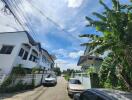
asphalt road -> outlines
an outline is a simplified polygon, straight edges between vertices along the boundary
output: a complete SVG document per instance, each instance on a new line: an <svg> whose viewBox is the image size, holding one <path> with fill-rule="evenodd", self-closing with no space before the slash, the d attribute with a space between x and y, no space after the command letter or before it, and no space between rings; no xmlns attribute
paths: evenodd
<svg viewBox="0 0 132 100"><path fill-rule="evenodd" d="M47 86L49 87L44 87L42 86L30 91L25 92L21 93L13 94L6 94L2 96L0 94L0 100L71 100L68 95L67 91L66 87L67 89L67 84L66 80L62 77L58 77L58 82L56 86L51 87Z"/></svg>
<svg viewBox="0 0 132 100"><path fill-rule="evenodd" d="M38 98L36 99L39 100L71 100L68 95L67 92L67 88L66 90L67 86L67 83L63 77L58 77L58 84L54 87L48 87L44 93Z"/></svg>

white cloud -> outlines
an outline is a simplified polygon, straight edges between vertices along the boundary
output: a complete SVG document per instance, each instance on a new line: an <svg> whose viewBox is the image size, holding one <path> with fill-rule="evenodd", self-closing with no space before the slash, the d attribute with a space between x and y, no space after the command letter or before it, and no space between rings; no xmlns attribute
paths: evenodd
<svg viewBox="0 0 132 100"><path fill-rule="evenodd" d="M71 27L68 31L68 32L72 32L76 30L78 28L74 27L72 29Z"/></svg>
<svg viewBox="0 0 132 100"><path fill-rule="evenodd" d="M80 7L83 2L83 0L68 0L68 7L74 8L79 7Z"/></svg>
<svg viewBox="0 0 132 100"><path fill-rule="evenodd" d="M69 53L69 57L73 58L77 58L82 55L83 55L84 51L81 50L76 52L71 52Z"/></svg>
<svg viewBox="0 0 132 100"><path fill-rule="evenodd" d="M70 69L80 70L81 68L81 66L76 66L78 65L74 62L70 62L66 60L60 59L58 59L54 62L56 63L55 66L56 68L56 66L59 67L60 67L61 71L65 70Z"/></svg>
<svg viewBox="0 0 132 100"><path fill-rule="evenodd" d="M68 53L67 51L61 48L60 49L54 50L51 52L57 55L55 56L63 57L67 57Z"/></svg>
<svg viewBox="0 0 132 100"><path fill-rule="evenodd" d="M24 30L22 28L15 19L12 15L9 15L2 11L4 10L2 10L4 7L4 5L1 1L0 4L0 32L7 32L16 31L20 30L18 31Z"/></svg>

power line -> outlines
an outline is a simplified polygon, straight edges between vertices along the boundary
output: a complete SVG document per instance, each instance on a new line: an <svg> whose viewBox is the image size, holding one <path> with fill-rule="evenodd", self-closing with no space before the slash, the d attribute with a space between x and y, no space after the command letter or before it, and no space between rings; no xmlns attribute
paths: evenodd
<svg viewBox="0 0 132 100"><path fill-rule="evenodd" d="M25 16L24 10L22 10L18 5L17 7L17 3L16 0L14 0L14 5L17 11L19 12L20 11L22 15L23 16L25 21L26 27L28 27L29 31L35 36L33 37L36 37L36 39L40 40L37 38L37 36L36 34L30 25L30 20L26 17L28 16ZM22 8L24 9L23 5ZM13 2L12 1L12 3L13 3ZM21 3L20 2L20 4L21 4ZM17 10L17 8L18 8L18 9ZM28 24L29 24L29 25L28 26Z"/></svg>
<svg viewBox="0 0 132 100"><path fill-rule="evenodd" d="M23 9L23 10L18 6L17 5L17 4L16 0L14 0L14 1L19 10L21 10L21 12L23 16L27 23L30 23L29 24L29 25L27 24L27 26L34 35L36 38L36 40L37 38L39 42L39 40L37 36L36 32L34 32L34 31L30 25L31 25L30 21L31 23L31 21L28 16L25 15L25 11L24 10L25 10L24 6L23 6L21 1L19 0L20 2L19 3Z"/></svg>
<svg viewBox="0 0 132 100"><path fill-rule="evenodd" d="M31 1L25 0L37 11L45 18L49 21L51 22L56 26L62 31L66 33L69 33L72 37L81 42L77 37L73 36L73 34L69 32L65 29L61 27L61 25L56 22L49 17L43 12L40 10L41 9L37 7L30 2ZM30 25L30 22L28 18L27 18L28 17L24 15L26 14L23 14L23 10L21 9L20 8L17 4L14 4L15 7L18 12L19 12L20 9L22 13L24 17L24 19L27 19L26 20ZM9 9L11 12L15 17L19 23L23 28L24 29L25 29L17 17L14 13L15 12L11 11L10 7ZM35 33L29 25L26 24L28 23L25 23L29 30L33 32L31 33L34 33L35 35ZM1 0L5 2L8 7L9 7L7 2L5 1L7 0ZM23 9L24 9L23 4L22 6L22 2L20 3ZM17 3L15 0L13 1L16 3ZM18 7L19 10L17 10ZM11 2L13 3L12 0ZM30 28L29 29L29 27L30 27Z"/></svg>
<svg viewBox="0 0 132 100"><path fill-rule="evenodd" d="M66 33L69 33L74 39L75 37L77 41L78 40L80 42L81 42L77 37L73 36L73 34L69 32L65 29L60 26L62 25L60 25L56 22L53 20L51 19L53 18L51 18L44 13L44 9L43 11L39 10L41 9L39 8L29 1L27 0L27 1L35 10L36 8L36 12L37 11L45 18L49 21L51 22L56 26L62 31Z"/></svg>
<svg viewBox="0 0 132 100"><path fill-rule="evenodd" d="M25 30L25 29L22 24L14 13L15 12L12 12L11 7L10 9L8 5L10 5L5 1L7 0L2 0L2 2L4 2L6 6L12 14L14 17L18 22L24 30Z"/></svg>
<svg viewBox="0 0 132 100"><path fill-rule="evenodd" d="M27 20L25 20L25 15L22 13L24 17L24 18L20 15L19 10L22 10L17 7L15 3L11 1L2 0L13 15L15 19L17 20L17 21L23 29L23 30L27 30L25 27L25 25L26 25L27 28L27 27L29 32L31 32L31 33L35 33L31 30L31 27L29 27L29 25L25 21L27 21ZM21 11L21 12L23 12ZM20 20L22 20L20 21ZM23 25L23 24L25 24ZM16 11L16 12L15 12ZM25 21L24 20L25 20Z"/></svg>

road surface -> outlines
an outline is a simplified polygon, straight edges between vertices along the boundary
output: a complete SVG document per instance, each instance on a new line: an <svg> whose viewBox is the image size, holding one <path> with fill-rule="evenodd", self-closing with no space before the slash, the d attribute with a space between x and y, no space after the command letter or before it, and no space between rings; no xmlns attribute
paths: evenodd
<svg viewBox="0 0 132 100"><path fill-rule="evenodd" d="M7 94L3 95L2 99L0 96L0 100L71 100L68 95L67 92L67 88L66 90L67 86L67 83L63 77L58 77L58 82L56 86L50 87L44 87L42 86L31 91L28 91L23 93L11 94Z"/></svg>
<svg viewBox="0 0 132 100"><path fill-rule="evenodd" d="M63 77L59 77L58 80L58 84L54 87L49 87L46 91L46 92L42 94L44 95L42 95L37 99L40 100L71 100L68 96L66 88L68 87L66 85L67 83Z"/></svg>

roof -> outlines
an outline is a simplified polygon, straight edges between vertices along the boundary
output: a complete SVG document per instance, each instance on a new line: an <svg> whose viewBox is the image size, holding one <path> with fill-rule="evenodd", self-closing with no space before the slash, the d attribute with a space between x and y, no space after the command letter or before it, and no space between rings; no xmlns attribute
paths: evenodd
<svg viewBox="0 0 132 100"><path fill-rule="evenodd" d="M33 45L39 45L39 43L34 40L30 34L26 31L16 31L14 32L0 32L0 34L13 33L26 33L27 37L28 37L29 43L31 43Z"/></svg>
<svg viewBox="0 0 132 100"><path fill-rule="evenodd" d="M77 65L79 66L84 63L90 60L101 61L102 61L104 60L100 57L87 55L83 55L85 56L80 56L79 60Z"/></svg>

